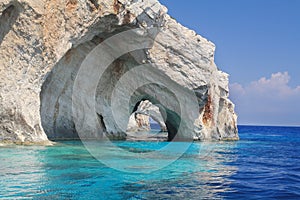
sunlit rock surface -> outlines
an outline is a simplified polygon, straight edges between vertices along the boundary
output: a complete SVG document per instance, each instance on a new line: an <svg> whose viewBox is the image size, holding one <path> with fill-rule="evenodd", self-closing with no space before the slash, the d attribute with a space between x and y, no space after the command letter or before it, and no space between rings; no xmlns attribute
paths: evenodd
<svg viewBox="0 0 300 200"><path fill-rule="evenodd" d="M141 101L138 105L137 109L132 113L129 119L127 130L128 132L149 131L151 130L150 123L150 118L151 118L156 122L158 123L161 129L161 131L165 132L168 130L167 129L163 115L166 113L157 106L152 104L149 100L144 100L146 101Z"/></svg>
<svg viewBox="0 0 300 200"><path fill-rule="evenodd" d="M88 54L103 41L111 36L124 31L136 28L147 29L153 27L159 27L159 31L155 38L152 48L130 52L116 59L101 78L95 96L96 105L95 112L99 120L101 132L111 138L120 139L126 139L126 134L113 122L110 110L111 95L116 84L125 73L136 66L145 63L152 63L161 74L182 87L194 91L197 97L199 106L197 118L180 119L180 114L176 110L176 100L171 94L157 86L142 88L134 95L130 105L126 105L133 109L137 102L147 99L154 103L165 101L164 107L168 119L164 119L170 141L177 134L183 139L191 137L195 140L238 140L236 117L233 104L228 98L228 75L220 71L214 63L214 44L179 24L167 14L167 9L155 0L142 1L122 0L89 0L85 1L73 0L0 0L0 141L5 142L24 143L29 142L45 142L49 139L53 140L66 139L78 139L79 137L72 113L73 84L79 67ZM194 131L187 133L183 132L177 133L177 126L182 120L187 120L188 128ZM90 113L85 113L84 120L87 124ZM87 131L85 137L94 138L93 134ZM128 118L123 121L127 126L131 113L127 113ZM152 80L155 81L155 77L148 77ZM187 105L190 99L186 99Z"/></svg>

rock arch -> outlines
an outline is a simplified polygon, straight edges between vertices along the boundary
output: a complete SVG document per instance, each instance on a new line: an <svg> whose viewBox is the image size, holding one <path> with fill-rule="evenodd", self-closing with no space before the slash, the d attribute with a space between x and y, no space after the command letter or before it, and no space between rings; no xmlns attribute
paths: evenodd
<svg viewBox="0 0 300 200"><path fill-rule="evenodd" d="M127 126L127 131L131 132L142 131L149 131L151 130L150 123L150 118L156 122L160 127L161 132L167 132L167 128L165 123L166 113L162 111L162 107L157 105L153 105L149 100L141 100L143 101L137 103L129 119L128 128Z"/></svg>
<svg viewBox="0 0 300 200"><path fill-rule="evenodd" d="M36 142L47 141L47 137L52 140L78 138L78 131L74 123L74 117L72 113L72 106L73 86L79 67L88 53L94 50L96 46L112 36L119 33L136 28L148 30L156 26L159 30L151 47L129 52L118 57L105 72L98 84L95 97L96 107L94 113L85 113L85 117L95 116L99 122L99 129L113 138L120 139L126 138L126 134L122 131L127 128L127 122L121 122L122 130L112 120L109 110L111 106L111 95L115 86L127 72L142 64L150 64L157 70L147 77L153 83L157 83L157 77L161 77L159 82L166 80L174 82L174 87L188 90L194 92L197 98L198 108L191 111L196 111L197 117L190 115L191 110L182 109L186 117L182 119L178 102L172 92L168 91L159 84L141 88L133 94L130 102L124 106L120 105L120 110L126 107L133 109L137 102L146 99L163 106L167 114L166 124L170 140L177 136L182 139L191 137L196 140L238 140L237 125L237 118L234 111L234 106L229 99L228 80L228 75L220 71L214 63L215 45L201 36L179 24L167 14L167 9L156 0L140 1L96 1L69 1L63 0L38 2L31 0L22 1L16 0L5 0L0 3L1 22L5 21L0 37L0 109L0 141L25 142ZM182 121L185 127L194 129L191 133L177 132ZM87 131L85 136L89 138L98 137L97 133ZM122 119L128 119L131 113L121 113ZM180 95L186 102L184 106L188 105L190 101L185 95ZM92 81L86 77L85 82ZM127 85L134 84L128 81ZM8 15L8 21L4 16ZM81 93L76 91L76 95Z"/></svg>

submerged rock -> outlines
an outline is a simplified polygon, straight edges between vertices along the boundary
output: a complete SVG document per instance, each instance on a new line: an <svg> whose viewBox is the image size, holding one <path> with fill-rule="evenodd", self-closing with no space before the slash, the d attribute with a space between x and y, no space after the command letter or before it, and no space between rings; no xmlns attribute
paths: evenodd
<svg viewBox="0 0 300 200"><path fill-rule="evenodd" d="M141 1L123 0L97 0L93 1L65 0L1 0L0 7L0 141L8 141L17 143L30 142L41 142L50 140L87 138L98 138L107 135L112 138L121 139L127 138L123 126L127 127L129 118L137 102L147 99L156 104L161 104L166 111L165 123L168 130L168 136L171 141L177 134L179 139L210 140L238 140L237 121L233 103L228 99L228 75L218 70L214 62L215 45L201 36L179 24L167 14L167 9L156 0ZM88 91L73 91L79 68L90 53L100 44L112 36L134 28L138 28L144 31L136 31L133 38L138 43L143 33L154 37L151 47L128 52L117 58L104 72L97 83L97 90L85 101L95 101L95 112L73 112L72 105L85 111L81 104L74 104L74 98L80 98L89 97ZM146 79L153 84L139 88L132 96L128 105L122 102L126 95L119 97L120 111L129 106L130 113L121 113L124 123L120 125L114 121L111 109L112 95L116 86L124 75L136 66L147 63L156 69L147 76L136 75L135 80L127 81L125 87L130 88L138 79ZM197 98L197 108L180 113L180 104L173 93L167 89L169 81L173 88L187 89L194 92ZM191 100L183 91L180 95L187 106L192 104ZM103 58L92 57L92 69L96 69L98 60ZM86 77L83 84L93 83L93 78ZM153 36L150 28L157 28L158 32ZM92 118L96 116L99 124L95 126ZM81 135L77 132L82 127L87 127ZM124 42L130 42L130 38L124 38ZM179 129L180 122L184 125ZM83 124L75 123L77 120Z"/></svg>

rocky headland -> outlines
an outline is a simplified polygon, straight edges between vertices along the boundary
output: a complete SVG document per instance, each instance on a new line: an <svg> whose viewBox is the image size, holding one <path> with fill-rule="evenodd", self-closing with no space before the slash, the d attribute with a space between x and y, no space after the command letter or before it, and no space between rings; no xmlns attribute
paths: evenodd
<svg viewBox="0 0 300 200"><path fill-rule="evenodd" d="M167 130L169 141L178 136L178 139L209 140L238 140L237 119L234 109L234 104L229 100L228 75L218 69L214 62L215 45L193 31L181 25L167 14L167 8L163 6L156 0L85 0L0 0L0 142L23 143L46 143L50 140L79 139L78 131L81 127L76 121L83 122L85 128L82 137L91 138L98 138L105 135L115 139L126 139L126 133L122 127L128 128L128 122L132 119L133 127L147 116L155 118L161 126L163 130ZM91 99L95 101L95 107L93 111L83 112L73 112L72 107L76 106L85 111L82 104L74 104L73 98L90 98L87 90L75 91L74 87L79 69L88 55L92 53L95 48L109 38L125 31L139 29L131 39L124 38L125 45L133 40L138 44L143 35L152 35L151 28L157 29L151 47L127 52L116 58L102 74L94 94ZM111 111L114 89L127 72L142 64L150 64L155 70L146 76L140 76L137 71L135 80L125 82L124 88L129 87L137 80L142 79L154 84L145 87L141 87L133 93L128 104L122 102L122 94L118 99L119 110L124 122L120 127L114 121ZM168 82L173 84L171 88L180 88L183 92L179 95L185 105L180 104L173 93L168 90ZM138 108L140 101L145 101L160 105L159 110L163 111L160 116L156 107L146 106L146 109ZM197 102L197 106L193 107L192 99L184 93L185 89L194 92ZM95 135L91 127L94 127L91 116L97 116L98 121L97 130L100 134ZM91 69L97 69L97 57L89 57L95 60ZM179 107L183 108L189 104L192 110L185 110L181 113ZM130 113L122 113L123 107L129 107ZM94 79L88 77L82 81L93 83ZM181 121L183 125L179 128Z"/></svg>

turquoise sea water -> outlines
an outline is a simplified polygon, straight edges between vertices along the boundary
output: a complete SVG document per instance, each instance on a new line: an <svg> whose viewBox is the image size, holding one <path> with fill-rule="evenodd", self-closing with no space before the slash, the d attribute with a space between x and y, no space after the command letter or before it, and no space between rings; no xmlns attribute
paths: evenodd
<svg viewBox="0 0 300 200"><path fill-rule="evenodd" d="M118 165L121 169L126 167L136 173L127 173L110 168L103 164L93 157L79 141L61 142L54 146L49 147L37 146L10 146L0 147L0 199L16 199L20 198L29 199L300 199L300 128L282 127L267 127L239 126L241 140L236 142L214 142L192 143L188 150L177 160L170 165L159 170L149 173L138 173L143 171L142 166L125 153L139 155L149 152L153 152L167 145L167 142L117 142L113 144L125 150L119 156L113 149L103 148L102 151L110 151L113 156L104 158ZM142 160L147 167L157 165L173 153L167 152L164 156L159 155Z"/></svg>

